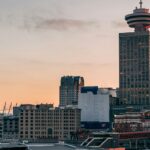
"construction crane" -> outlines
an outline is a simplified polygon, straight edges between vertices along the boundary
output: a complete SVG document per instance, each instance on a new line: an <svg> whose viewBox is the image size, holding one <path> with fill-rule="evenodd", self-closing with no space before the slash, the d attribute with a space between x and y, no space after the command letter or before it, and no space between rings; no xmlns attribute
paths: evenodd
<svg viewBox="0 0 150 150"><path fill-rule="evenodd" d="M12 101L11 103L8 110L8 114L9 116L12 106Z"/></svg>
<svg viewBox="0 0 150 150"><path fill-rule="evenodd" d="M3 110L2 114L4 114L6 109L6 101L3 108Z"/></svg>

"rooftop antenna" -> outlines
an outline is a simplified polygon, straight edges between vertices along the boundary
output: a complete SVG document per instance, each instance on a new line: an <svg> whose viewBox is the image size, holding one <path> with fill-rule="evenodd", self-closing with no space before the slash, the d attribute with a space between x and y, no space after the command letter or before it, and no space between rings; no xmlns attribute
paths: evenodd
<svg viewBox="0 0 150 150"><path fill-rule="evenodd" d="M143 0L140 0L139 5L140 3L140 9L142 9L143 2L141 1Z"/></svg>

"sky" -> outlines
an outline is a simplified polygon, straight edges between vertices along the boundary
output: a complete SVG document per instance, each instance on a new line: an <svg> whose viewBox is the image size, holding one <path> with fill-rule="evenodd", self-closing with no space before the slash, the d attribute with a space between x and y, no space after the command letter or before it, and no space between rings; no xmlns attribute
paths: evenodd
<svg viewBox="0 0 150 150"><path fill-rule="evenodd" d="M85 81L85 85L97 85L100 87L118 87L118 60L118 36L119 32L133 31L127 25L124 19L124 15L131 13L134 8L139 5L139 0L61 0L0 0L0 108L2 108L6 100L8 108L12 101L13 105L24 103L54 103L56 107L59 102L59 85L61 76L68 75L79 75L84 77ZM148 8L150 8L150 1L145 0L143 5Z"/></svg>

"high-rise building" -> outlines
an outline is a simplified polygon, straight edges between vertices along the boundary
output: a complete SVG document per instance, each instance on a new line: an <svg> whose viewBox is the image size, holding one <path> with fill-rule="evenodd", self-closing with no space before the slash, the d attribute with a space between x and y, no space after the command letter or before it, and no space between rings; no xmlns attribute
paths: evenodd
<svg viewBox="0 0 150 150"><path fill-rule="evenodd" d="M60 104L58 105L62 106L73 105L77 105L78 103L78 94L80 90L81 87L84 86L84 78L79 76L64 76L61 78L60 93L59 91L60 97L59 96L60 101Z"/></svg>
<svg viewBox="0 0 150 150"><path fill-rule="evenodd" d="M136 7L132 14L127 15L125 18L129 26L129 27L134 28L134 32L122 33L119 34L119 70L120 84L119 82L120 88L120 93L119 91L120 99L120 104L125 105L138 106L146 106L150 105L150 33L148 29L150 26L150 16L149 9L146 9L142 7L142 1L140 0L140 8Z"/></svg>

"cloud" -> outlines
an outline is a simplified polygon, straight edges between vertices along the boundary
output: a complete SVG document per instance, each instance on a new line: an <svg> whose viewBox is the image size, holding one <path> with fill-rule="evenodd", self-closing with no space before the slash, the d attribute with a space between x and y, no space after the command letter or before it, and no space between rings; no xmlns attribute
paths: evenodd
<svg viewBox="0 0 150 150"><path fill-rule="evenodd" d="M48 10L41 7L39 8L37 7L33 9L29 8L25 10L17 12L14 10L9 10L5 13L4 13L0 11L0 26L2 26L3 24L4 27L9 26L21 29L30 30L52 30L63 31L75 29L76 30L81 30L91 28L99 28L100 26L100 22L96 20L89 19L81 19L80 16L71 16L71 14L70 13L68 18L68 13L66 16L63 8L57 6L53 6L52 8Z"/></svg>
<svg viewBox="0 0 150 150"><path fill-rule="evenodd" d="M29 31L32 30L54 30L59 31L76 30L81 30L91 28L98 28L100 27L100 23L96 21L90 20L73 19L67 18L54 18L42 16L34 15L33 16L27 15L16 16L14 15L7 15L4 17L0 17L0 24L6 26L4 27L8 26L15 27L19 29L24 29Z"/></svg>
<svg viewBox="0 0 150 150"><path fill-rule="evenodd" d="M55 19L57 18L52 19L54 18L45 18L36 16L35 18L35 16L31 18L28 17L24 19L23 24L23 28L27 29L31 29L52 30L64 31L74 29L83 29L88 28L93 26L97 27L100 25L95 21L91 21L83 20L73 19L59 18Z"/></svg>
<svg viewBox="0 0 150 150"><path fill-rule="evenodd" d="M127 27L127 23L126 22L118 21L112 21L112 25L117 28L126 28Z"/></svg>

